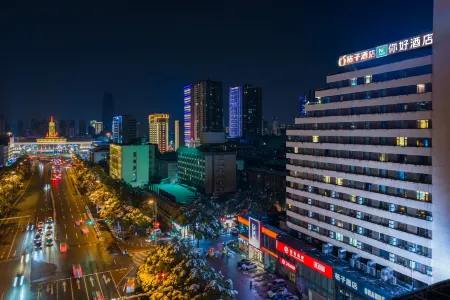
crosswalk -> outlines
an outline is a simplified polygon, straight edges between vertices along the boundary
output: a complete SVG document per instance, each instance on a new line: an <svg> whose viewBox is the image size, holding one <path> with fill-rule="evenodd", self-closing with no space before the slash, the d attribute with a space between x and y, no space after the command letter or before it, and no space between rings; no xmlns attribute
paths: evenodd
<svg viewBox="0 0 450 300"><path fill-rule="evenodd" d="M144 251L140 252L132 253L131 257L134 263L138 266L143 263L148 256L150 252L151 251Z"/></svg>

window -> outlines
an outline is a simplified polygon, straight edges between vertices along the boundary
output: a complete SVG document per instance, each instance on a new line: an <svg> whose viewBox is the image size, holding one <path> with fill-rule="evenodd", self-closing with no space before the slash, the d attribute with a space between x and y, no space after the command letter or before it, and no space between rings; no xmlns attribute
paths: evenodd
<svg viewBox="0 0 450 300"><path fill-rule="evenodd" d="M336 184L339 185L343 185L343 178L336 178Z"/></svg>
<svg viewBox="0 0 450 300"><path fill-rule="evenodd" d="M323 181L326 183L330 183L330 176L323 176Z"/></svg>
<svg viewBox="0 0 450 300"><path fill-rule="evenodd" d="M298 153L298 147L294 147L294 153Z"/></svg>
<svg viewBox="0 0 450 300"><path fill-rule="evenodd" d="M344 236L341 234L336 232L336 240L343 241L344 240Z"/></svg>
<svg viewBox="0 0 450 300"><path fill-rule="evenodd" d="M428 201L429 197L428 198L429 194L428 192L418 191L417 192L417 200L424 201Z"/></svg>
<svg viewBox="0 0 450 300"><path fill-rule="evenodd" d="M403 146L401 147L407 146L407 137L397 137L396 141L396 145L399 146Z"/></svg>
<svg viewBox="0 0 450 300"><path fill-rule="evenodd" d="M382 161L388 161L388 154L382 153L381 153L379 157L379 160Z"/></svg>
<svg viewBox="0 0 450 300"><path fill-rule="evenodd" d="M350 198L351 203L352 202L356 202L356 195L351 195Z"/></svg>
<svg viewBox="0 0 450 300"><path fill-rule="evenodd" d="M357 246L358 242L357 240L353 238L349 238L349 244L355 247Z"/></svg>
<svg viewBox="0 0 450 300"><path fill-rule="evenodd" d="M313 143L318 143L319 141L319 136L313 136L312 139Z"/></svg>
<svg viewBox="0 0 450 300"><path fill-rule="evenodd" d="M350 85L352 86L356 86L357 84L357 78L351 78L350 81Z"/></svg>
<svg viewBox="0 0 450 300"><path fill-rule="evenodd" d="M425 91L425 84L418 84L417 87L417 93L424 93Z"/></svg>
<svg viewBox="0 0 450 300"><path fill-rule="evenodd" d="M366 75L365 78L365 84L368 84L372 82L372 75Z"/></svg>
<svg viewBox="0 0 450 300"><path fill-rule="evenodd" d="M429 128L428 124L429 126L428 120L417 120L417 128L420 129L425 129Z"/></svg>

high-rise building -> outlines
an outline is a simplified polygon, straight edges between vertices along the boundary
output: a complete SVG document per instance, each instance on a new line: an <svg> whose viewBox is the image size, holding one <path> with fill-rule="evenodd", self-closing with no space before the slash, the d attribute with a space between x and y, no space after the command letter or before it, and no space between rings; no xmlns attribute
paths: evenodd
<svg viewBox="0 0 450 300"><path fill-rule="evenodd" d="M21 137L24 136L24 124L23 120L18 120L17 123L17 130L16 135Z"/></svg>
<svg viewBox="0 0 450 300"><path fill-rule="evenodd" d="M94 134L97 135L101 134L101 131L102 133L104 129L103 122L102 122L95 120L91 120L90 123L90 127L94 128Z"/></svg>
<svg viewBox="0 0 450 300"><path fill-rule="evenodd" d="M303 239L319 241L339 247L351 264L379 278L411 288L416 288L450 278L450 205L450 161L449 157L450 137L448 130L450 126L450 83L450 34L447 17L450 13L450 1L435 0L433 33L418 35L339 57L338 63L342 68L341 72L327 76L328 89L315 90L315 98L304 104L303 114L295 120L295 129L287 130L288 141L287 190L287 225Z"/></svg>
<svg viewBox="0 0 450 300"><path fill-rule="evenodd" d="M112 123L114 115L114 99L111 93L109 93L105 92L102 101L102 114L103 130L108 131L108 132L112 130Z"/></svg>
<svg viewBox="0 0 450 300"><path fill-rule="evenodd" d="M112 135L112 139L114 143L121 144L128 144L137 138L137 123L136 118L130 115L122 115L113 117Z"/></svg>
<svg viewBox="0 0 450 300"><path fill-rule="evenodd" d="M85 135L86 137L87 125L86 120L79 120L78 136L84 137Z"/></svg>
<svg viewBox="0 0 450 300"><path fill-rule="evenodd" d="M168 122L169 118L169 114L153 114L148 116L149 124L149 143L158 145L158 148L161 153L168 151L168 145L169 137L168 139L169 127Z"/></svg>
<svg viewBox="0 0 450 300"><path fill-rule="evenodd" d="M67 137L66 132L66 127L67 125L65 120L58 120L56 123L55 121L56 133L57 131L59 136L63 136ZM47 124L46 125L47 127Z"/></svg>
<svg viewBox="0 0 450 300"><path fill-rule="evenodd" d="M175 135L174 140L174 151L177 151L180 145L179 146L180 140L180 127L179 120L175 120L174 123L174 131Z"/></svg>
<svg viewBox="0 0 450 300"><path fill-rule="evenodd" d="M31 122L30 127L31 135L35 136L38 135L39 135L40 131L40 125L38 120L34 119L32 119Z"/></svg>
<svg viewBox="0 0 450 300"><path fill-rule="evenodd" d="M246 139L262 135L262 89L257 87L253 87L250 85L244 85L240 86L232 87L229 90L229 134L230 138L243 137Z"/></svg>
<svg viewBox="0 0 450 300"><path fill-rule="evenodd" d="M75 120L67 120L66 123L66 131L65 136L68 137L74 137L75 135Z"/></svg>
<svg viewBox="0 0 450 300"><path fill-rule="evenodd" d="M199 143L201 136L203 132L223 132L223 101L222 82L207 79L184 87L184 122L185 131L184 133L186 145L195 145Z"/></svg>
<svg viewBox="0 0 450 300"><path fill-rule="evenodd" d="M6 134L6 124L5 119L3 114L0 114L0 135Z"/></svg>

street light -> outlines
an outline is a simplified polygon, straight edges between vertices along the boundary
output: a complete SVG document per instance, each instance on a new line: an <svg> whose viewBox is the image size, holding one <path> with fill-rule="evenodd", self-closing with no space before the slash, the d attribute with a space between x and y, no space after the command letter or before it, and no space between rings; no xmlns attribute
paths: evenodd
<svg viewBox="0 0 450 300"><path fill-rule="evenodd" d="M154 225L157 221L157 204L156 200L152 199L149 199L148 203L149 205L153 205L154 203Z"/></svg>

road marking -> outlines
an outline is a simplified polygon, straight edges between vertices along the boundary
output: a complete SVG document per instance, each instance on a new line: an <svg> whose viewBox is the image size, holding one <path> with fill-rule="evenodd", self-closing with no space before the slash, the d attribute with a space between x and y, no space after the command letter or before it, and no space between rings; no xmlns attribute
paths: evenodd
<svg viewBox="0 0 450 300"><path fill-rule="evenodd" d="M12 250L12 248L14 244L17 234L17 230L18 231L17 229L13 239L10 250L8 256L9 257ZM22 219L20 219L19 223L19 227L20 226ZM18 230L18 227L17 228Z"/></svg>
<svg viewBox="0 0 450 300"><path fill-rule="evenodd" d="M17 250L16 249L13 255L15 258L16 254Z"/></svg>
<svg viewBox="0 0 450 300"><path fill-rule="evenodd" d="M79 243L78 245L79 249L81 247Z"/></svg>
<svg viewBox="0 0 450 300"><path fill-rule="evenodd" d="M78 234L76 232L76 236L78 239Z"/></svg>
<svg viewBox="0 0 450 300"><path fill-rule="evenodd" d="M73 215L71 215L71 216L73 220Z"/></svg>
<svg viewBox="0 0 450 300"><path fill-rule="evenodd" d="M69 208L69 209L71 213L71 208Z"/></svg>
<svg viewBox="0 0 450 300"><path fill-rule="evenodd" d="M65 219L65 216L63 214L63 219Z"/></svg>
<svg viewBox="0 0 450 300"><path fill-rule="evenodd" d="M66 241L68 238L67 233L65 235L66 237Z"/></svg>
<svg viewBox="0 0 450 300"><path fill-rule="evenodd" d="M69 279L71 290L72 300L74 300L73 289L71 281L71 279Z"/></svg>
<svg viewBox="0 0 450 300"><path fill-rule="evenodd" d="M64 224L64 228L66 228L66 224Z"/></svg>
<svg viewBox="0 0 450 300"><path fill-rule="evenodd" d="M92 287L94 287L94 282L93 284L94 280L92 276L90 276L89 279L91 283Z"/></svg>
<svg viewBox="0 0 450 300"><path fill-rule="evenodd" d="M84 282L85 284L85 288L88 299L89 299L89 296L86 283L85 277L83 277Z"/></svg>

